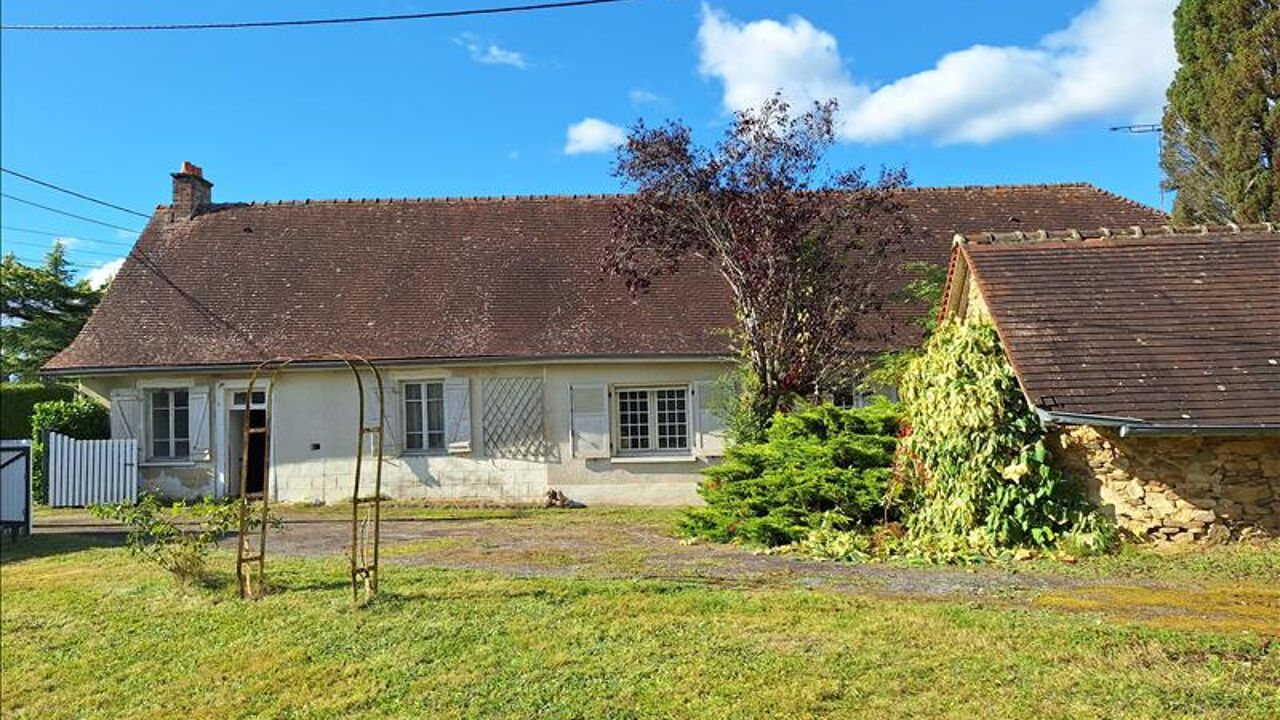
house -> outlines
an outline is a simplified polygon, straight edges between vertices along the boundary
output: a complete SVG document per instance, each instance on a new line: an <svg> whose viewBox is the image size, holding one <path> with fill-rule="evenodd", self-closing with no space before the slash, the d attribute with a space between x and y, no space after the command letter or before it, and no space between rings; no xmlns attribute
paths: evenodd
<svg viewBox="0 0 1280 720"><path fill-rule="evenodd" d="M1055 458L1064 468L1084 481L1093 495L1128 530L1158 539L1192 539L1225 537L1235 525L1280 532L1280 226L1269 224L1249 227L1103 230L1087 233L989 233L957 237L943 311L949 317L993 323L1028 402L1056 435Z"/></svg>
<svg viewBox="0 0 1280 720"><path fill-rule="evenodd" d="M110 404L113 436L139 439L146 488L173 497L238 494L243 424L263 422L266 393L245 397L252 367L267 358L333 352L356 354L376 362L387 379L383 491L393 497L536 499L553 487L584 503L679 504L693 502L700 469L722 452L721 425L711 396L730 362L726 330L734 321L728 290L711 268L691 265L636 298L599 270L616 196L214 203L211 183L190 163L172 177L172 202L157 209L97 310L71 346L47 363L45 374L79 379L82 389ZM290 367L274 388L269 435L269 468L250 462L246 481L255 488L267 481L279 501L335 501L349 496L358 398L347 370L319 360ZM892 268L912 259L945 263L954 232L1069 224L1122 226L1163 222L1163 214L1086 184L914 189L902 195L917 232L895 244ZM921 332L911 321L923 308L893 300L891 281L866 352L915 344Z"/></svg>

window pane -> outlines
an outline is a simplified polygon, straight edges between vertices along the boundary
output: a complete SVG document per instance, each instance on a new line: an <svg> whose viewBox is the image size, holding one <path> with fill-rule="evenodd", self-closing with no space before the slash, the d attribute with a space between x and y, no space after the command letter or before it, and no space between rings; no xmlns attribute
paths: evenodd
<svg viewBox="0 0 1280 720"><path fill-rule="evenodd" d="M443 383L435 382L437 383L428 383L424 385L427 399L432 400L443 400Z"/></svg>
<svg viewBox="0 0 1280 720"><path fill-rule="evenodd" d="M174 457L180 457L184 458L189 456L189 445L187 441L183 440L179 440L174 443L175 447L174 453Z"/></svg>
<svg viewBox="0 0 1280 720"><path fill-rule="evenodd" d="M169 411L165 408L153 408L152 413L152 439L156 441L167 441L170 437Z"/></svg>
<svg viewBox="0 0 1280 720"><path fill-rule="evenodd" d="M618 409L619 449L624 450L644 450L650 448L649 427L649 391L639 390L618 390Z"/></svg>
<svg viewBox="0 0 1280 720"><path fill-rule="evenodd" d="M173 403L174 407L188 407L188 392L185 390L175 390L173 393Z"/></svg>
<svg viewBox="0 0 1280 720"><path fill-rule="evenodd" d="M445 448L444 434L441 430L440 432L433 431L428 434L429 441L428 445L429 449L436 450L441 450Z"/></svg>
<svg viewBox="0 0 1280 720"><path fill-rule="evenodd" d="M266 391L253 391L253 404L265 404L266 400Z"/></svg>
<svg viewBox="0 0 1280 720"><path fill-rule="evenodd" d="M242 391L233 393L233 398L232 405L242 407L245 404L247 393Z"/></svg>
<svg viewBox="0 0 1280 720"><path fill-rule="evenodd" d="M155 441L153 445L152 457L156 457L161 458L169 456L169 447L167 441Z"/></svg>
<svg viewBox="0 0 1280 720"><path fill-rule="evenodd" d="M413 383L404 385L405 397L408 400L420 400L422 396L422 388L421 384Z"/></svg>
<svg viewBox="0 0 1280 720"><path fill-rule="evenodd" d="M421 433L422 429L422 402L414 400L408 400L405 405L406 432L411 433Z"/></svg>
<svg viewBox="0 0 1280 720"><path fill-rule="evenodd" d="M413 450L419 450L423 449L423 435L420 433L406 433L406 449Z"/></svg>
<svg viewBox="0 0 1280 720"><path fill-rule="evenodd" d="M174 409L173 426L173 434L176 439L185 439L189 438L189 425L188 410L184 407Z"/></svg>
<svg viewBox="0 0 1280 720"><path fill-rule="evenodd" d="M151 395L153 408L167 408L169 403L169 391L159 390L161 391L153 391Z"/></svg>
<svg viewBox="0 0 1280 720"><path fill-rule="evenodd" d="M688 445L688 427L686 393L684 389L664 389L656 391L657 426L658 448L663 449L686 449Z"/></svg>
<svg viewBox="0 0 1280 720"><path fill-rule="evenodd" d="M443 401L440 399L428 399L426 402L426 427L429 432L443 432L444 428L444 414Z"/></svg>

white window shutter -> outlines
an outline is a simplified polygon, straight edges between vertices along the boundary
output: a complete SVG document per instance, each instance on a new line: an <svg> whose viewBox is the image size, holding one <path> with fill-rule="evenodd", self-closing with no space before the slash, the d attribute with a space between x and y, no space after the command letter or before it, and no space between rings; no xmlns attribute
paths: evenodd
<svg viewBox="0 0 1280 720"><path fill-rule="evenodd" d="M470 386L468 378L447 378L444 383L445 440L448 453L470 453L472 447L470 410Z"/></svg>
<svg viewBox="0 0 1280 720"><path fill-rule="evenodd" d="M400 422L403 410L399 388L394 382L387 382L384 378L384 395L385 411L383 429L383 450L384 456L397 456L401 448Z"/></svg>
<svg viewBox="0 0 1280 720"><path fill-rule="evenodd" d="M398 454L400 441L398 434L399 418L403 411L399 404L399 393L395 383L384 377L382 393L384 406L383 425L383 456ZM364 427L369 428L377 427L379 423L379 401L378 384L372 376L362 377L362 384L364 395ZM372 435L365 443L366 452L370 453L374 452Z"/></svg>
<svg viewBox="0 0 1280 720"><path fill-rule="evenodd" d="M610 452L608 397L607 386L603 384L587 384L570 386L570 408L572 453L574 457L589 458L609 458Z"/></svg>
<svg viewBox="0 0 1280 720"><path fill-rule="evenodd" d="M722 404L720 383L716 381L699 381L694 383L695 406L697 410L696 417L698 438L697 447L700 455L706 457L718 457L723 455L725 443L725 422L719 411Z"/></svg>
<svg viewBox="0 0 1280 720"><path fill-rule="evenodd" d="M110 392L110 415L111 435L113 439L133 439L142 440L142 397L139 391L132 389L123 389Z"/></svg>
<svg viewBox="0 0 1280 720"><path fill-rule="evenodd" d="M194 387L189 389L188 396L189 409L188 414L190 446L190 460L197 462L209 461L210 457L210 429L209 392L207 387Z"/></svg>

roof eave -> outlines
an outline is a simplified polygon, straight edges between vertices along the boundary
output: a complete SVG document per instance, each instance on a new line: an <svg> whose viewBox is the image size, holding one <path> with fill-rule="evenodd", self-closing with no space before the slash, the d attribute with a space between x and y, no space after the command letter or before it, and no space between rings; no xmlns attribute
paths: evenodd
<svg viewBox="0 0 1280 720"><path fill-rule="evenodd" d="M1093 414L1050 411L1036 406L1035 411L1044 426L1088 426L1117 428L1121 437L1194 436L1280 436L1280 425L1269 423L1230 423L1216 424L1187 422L1183 423L1151 422L1136 418Z"/></svg>

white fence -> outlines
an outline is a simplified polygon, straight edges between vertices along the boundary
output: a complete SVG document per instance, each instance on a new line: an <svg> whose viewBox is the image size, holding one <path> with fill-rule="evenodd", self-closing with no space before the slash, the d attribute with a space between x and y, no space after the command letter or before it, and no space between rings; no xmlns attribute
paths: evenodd
<svg viewBox="0 0 1280 720"><path fill-rule="evenodd" d="M81 507L99 503L136 502L138 487L138 445L136 439L96 440L78 440L51 432L47 443L48 493L49 505L55 507Z"/></svg>

